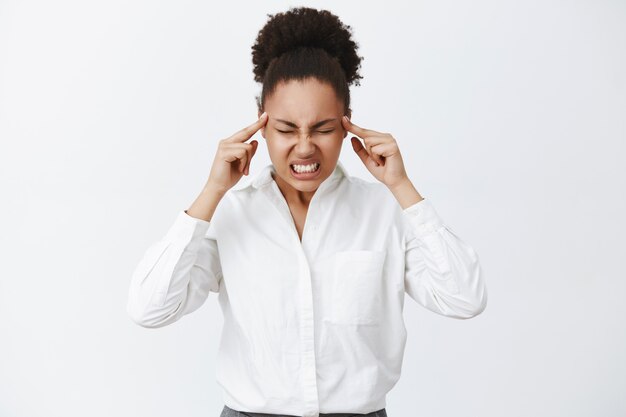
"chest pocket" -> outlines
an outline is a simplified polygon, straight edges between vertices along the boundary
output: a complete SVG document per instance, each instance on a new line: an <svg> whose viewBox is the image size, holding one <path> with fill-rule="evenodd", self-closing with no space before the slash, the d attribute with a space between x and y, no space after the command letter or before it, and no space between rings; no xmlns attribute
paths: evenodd
<svg viewBox="0 0 626 417"><path fill-rule="evenodd" d="M378 325L381 321L381 317L384 313L383 296L383 281L384 277L383 270L385 255L385 251L355 250L337 252L334 256L332 267L332 301L330 321L337 324L364 325Z"/></svg>

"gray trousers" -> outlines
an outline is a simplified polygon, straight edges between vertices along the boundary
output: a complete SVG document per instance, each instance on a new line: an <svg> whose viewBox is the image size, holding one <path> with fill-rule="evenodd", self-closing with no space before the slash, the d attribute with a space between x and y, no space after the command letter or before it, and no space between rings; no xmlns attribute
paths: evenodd
<svg viewBox="0 0 626 417"><path fill-rule="evenodd" d="M239 411L232 409L225 405L219 417L299 417L289 415L261 413L245 412ZM328 414L320 413L319 416L322 417L356 417L360 416L365 417L387 417L385 408L366 414L342 413L334 413Z"/></svg>

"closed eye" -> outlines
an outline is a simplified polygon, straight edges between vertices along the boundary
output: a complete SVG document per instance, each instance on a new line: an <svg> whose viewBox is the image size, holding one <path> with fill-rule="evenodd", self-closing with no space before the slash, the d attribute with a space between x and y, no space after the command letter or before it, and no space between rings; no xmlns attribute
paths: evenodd
<svg viewBox="0 0 626 417"><path fill-rule="evenodd" d="M334 129L330 129L332 130L320 131L318 131L319 133L326 134L330 133L334 131ZM276 129L278 132L283 133L292 133L295 131L285 131L277 129Z"/></svg>

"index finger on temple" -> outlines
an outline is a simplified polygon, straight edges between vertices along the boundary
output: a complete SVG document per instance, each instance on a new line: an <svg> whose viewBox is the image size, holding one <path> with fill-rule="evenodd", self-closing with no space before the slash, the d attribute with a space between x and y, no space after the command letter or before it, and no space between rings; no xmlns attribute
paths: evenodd
<svg viewBox="0 0 626 417"><path fill-rule="evenodd" d="M376 134L376 132L372 130L363 128L357 125L350 121L347 117L343 117L343 124L346 129L347 130L353 133L362 138L363 138Z"/></svg>
<svg viewBox="0 0 626 417"><path fill-rule="evenodd" d="M268 119L268 115L264 112L259 118L258 120L237 132L231 136L230 140L237 142L244 142L249 139L261 128L265 125Z"/></svg>

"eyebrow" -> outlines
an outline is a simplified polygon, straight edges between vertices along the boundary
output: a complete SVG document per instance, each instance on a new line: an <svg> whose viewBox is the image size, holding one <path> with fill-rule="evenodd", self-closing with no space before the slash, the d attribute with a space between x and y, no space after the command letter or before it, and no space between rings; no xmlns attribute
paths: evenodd
<svg viewBox="0 0 626 417"><path fill-rule="evenodd" d="M317 122L310 126L310 128L316 128L321 126L331 121L334 121L338 119L334 118L329 118L331 119L327 119ZM295 123L285 120L279 119L275 119L276 121L284 123L289 126L296 128L298 128L298 127Z"/></svg>

